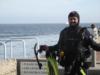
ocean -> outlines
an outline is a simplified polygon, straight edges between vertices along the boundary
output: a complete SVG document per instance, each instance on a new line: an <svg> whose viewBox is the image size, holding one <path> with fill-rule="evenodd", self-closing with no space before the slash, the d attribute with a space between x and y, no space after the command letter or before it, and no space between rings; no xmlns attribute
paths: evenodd
<svg viewBox="0 0 100 75"><path fill-rule="evenodd" d="M66 24L0 24L0 38L4 37L19 36L30 36L34 35L32 36L37 35L44 35L55 34L59 34L62 29L66 26L69 26ZM84 27L88 27L92 24L88 23L81 23L83 24L79 24ZM96 25L99 29L100 25L99 27L100 23L96 23Z"/></svg>
<svg viewBox="0 0 100 75"><path fill-rule="evenodd" d="M30 58L30 59L34 57L34 50L33 50L35 43L38 43L38 47L37 50L39 47L39 45L43 44L52 45L56 44L59 38L60 31L66 27L67 26L69 25L66 24L0 24L0 59L8 59L13 58L15 59ZM81 25L84 27L90 27L91 24L89 23L82 23ZM96 23L96 25L99 29L100 27L100 23ZM43 56L42 54L39 56Z"/></svg>
<svg viewBox="0 0 100 75"><path fill-rule="evenodd" d="M53 34L57 34L67 25L63 24L8 24L10 25L6 24L7 25L1 24L0 27L0 38L3 37L19 36L30 36L34 35L32 36L37 35L44 35Z"/></svg>

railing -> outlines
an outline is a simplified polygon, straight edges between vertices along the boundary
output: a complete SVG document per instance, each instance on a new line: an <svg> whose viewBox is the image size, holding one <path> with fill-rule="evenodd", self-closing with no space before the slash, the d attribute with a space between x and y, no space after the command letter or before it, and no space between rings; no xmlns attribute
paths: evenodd
<svg viewBox="0 0 100 75"><path fill-rule="evenodd" d="M6 60L6 44L4 42L0 42L4 47L4 57Z"/></svg>
<svg viewBox="0 0 100 75"><path fill-rule="evenodd" d="M5 39L0 39L1 46L0 44L0 46L4 47L2 49L2 51L5 51L3 52L4 54L3 53L4 57L3 55L4 59L5 59L9 58L7 56L7 42L9 42L10 46L9 44L10 52L10 58L8 59L14 59L12 58L17 59L12 56L14 56L13 51L14 53L14 49L13 45L15 42L19 43L17 42L22 43L21 46L23 50L23 57L24 59L28 57L27 56L26 52L27 54L26 49L26 39L30 39L34 41L33 48L34 46L34 45L36 42L39 43L38 38L36 37L32 38L19 38Z"/></svg>

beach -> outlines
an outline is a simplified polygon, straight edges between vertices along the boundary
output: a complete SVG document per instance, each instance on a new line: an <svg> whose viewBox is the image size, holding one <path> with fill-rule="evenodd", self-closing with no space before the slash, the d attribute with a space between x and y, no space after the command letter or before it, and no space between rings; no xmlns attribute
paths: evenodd
<svg viewBox="0 0 100 75"><path fill-rule="evenodd" d="M16 65L17 67L16 62L17 64L16 60L12 59L13 60L9 59L4 60L0 61L0 75L16 75Z"/></svg>

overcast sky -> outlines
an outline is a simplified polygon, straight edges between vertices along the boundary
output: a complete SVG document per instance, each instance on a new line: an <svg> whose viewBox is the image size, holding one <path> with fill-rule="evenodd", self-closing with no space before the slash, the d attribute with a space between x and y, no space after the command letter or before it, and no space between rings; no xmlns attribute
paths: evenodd
<svg viewBox="0 0 100 75"><path fill-rule="evenodd" d="M82 23L86 23L99 22L100 24L100 0L0 0L0 24L3 23L7 23L5 24L12 23L66 23L67 21L67 17L69 12L74 10L79 12L80 13L81 21Z"/></svg>

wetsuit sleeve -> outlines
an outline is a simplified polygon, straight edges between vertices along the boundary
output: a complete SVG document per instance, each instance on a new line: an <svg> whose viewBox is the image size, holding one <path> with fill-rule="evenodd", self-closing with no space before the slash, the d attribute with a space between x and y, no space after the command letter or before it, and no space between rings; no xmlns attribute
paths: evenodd
<svg viewBox="0 0 100 75"><path fill-rule="evenodd" d="M100 44L96 43L91 36L90 32L87 30L85 30L85 38L86 44L90 46L92 48L94 49L92 50L100 51Z"/></svg>
<svg viewBox="0 0 100 75"><path fill-rule="evenodd" d="M63 39L63 30L60 34L60 36L57 44L53 46L49 46L49 50L59 50L60 48L61 43L62 45Z"/></svg>

